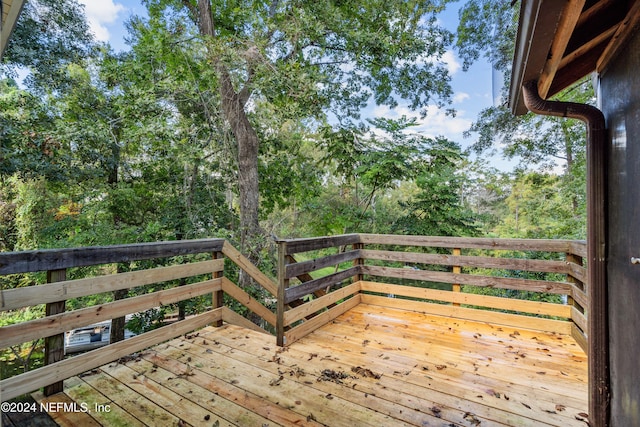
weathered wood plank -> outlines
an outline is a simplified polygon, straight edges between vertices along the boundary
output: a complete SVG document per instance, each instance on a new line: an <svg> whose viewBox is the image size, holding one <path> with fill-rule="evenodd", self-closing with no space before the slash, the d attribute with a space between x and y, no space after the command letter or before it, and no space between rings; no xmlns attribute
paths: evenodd
<svg viewBox="0 0 640 427"><path fill-rule="evenodd" d="M14 252L0 253L0 275L63 269L84 266L116 263L140 260L170 257L174 256L221 251L224 239L199 239L197 240L172 241L106 246L99 246Z"/></svg>
<svg viewBox="0 0 640 427"><path fill-rule="evenodd" d="M569 253L585 258L587 257L587 244L585 240L577 240L575 241L570 241L569 245L570 249Z"/></svg>
<svg viewBox="0 0 640 427"><path fill-rule="evenodd" d="M222 290L235 299L254 313L256 314L273 326L276 326L276 315L259 302L256 300L230 280L226 278L222 278Z"/></svg>
<svg viewBox="0 0 640 427"><path fill-rule="evenodd" d="M287 304L304 296L315 292L318 290L337 284L357 274L360 270L361 266L356 266L349 268L302 284L293 287L287 288L285 292L284 303Z"/></svg>
<svg viewBox="0 0 640 427"><path fill-rule="evenodd" d="M360 234L360 242L364 244L396 245L403 246L430 247L472 249L503 250L526 251L535 251L556 252L565 253L570 252L571 245L574 241L568 240L536 239L515 239L481 238L452 237L399 235Z"/></svg>
<svg viewBox="0 0 640 427"><path fill-rule="evenodd" d="M50 365L55 363L64 359L64 331L58 331L57 334L52 334L46 337L44 345L45 361L45 365ZM45 307L45 316L49 318L65 312L66 301L64 299L59 301L47 303ZM47 282L51 283L66 281L66 269L47 271ZM44 393L47 396L62 392L63 388L62 380L45 386ZM39 334L27 340L22 340L21 342L36 340L40 338ZM17 325L18 329L22 330L21 325ZM1 333L4 328L0 328Z"/></svg>
<svg viewBox="0 0 640 427"><path fill-rule="evenodd" d="M387 294L399 295L401 296L469 305L541 315L561 317L567 318L571 317L571 307L567 305L515 299L499 297L447 291L425 288L420 288L408 286L387 284L376 282L361 281L361 290Z"/></svg>
<svg viewBox="0 0 640 427"><path fill-rule="evenodd" d="M511 326L557 333L570 334L571 322L516 315L492 311L478 310L468 308L414 301L404 299L390 298L364 294L361 294L362 299L362 303L386 307L402 309L432 314L484 322L489 322L499 325Z"/></svg>
<svg viewBox="0 0 640 427"><path fill-rule="evenodd" d="M581 330L586 332L588 329L588 324L587 317L582 313L574 307L571 307L571 318L573 321Z"/></svg>
<svg viewBox="0 0 640 427"><path fill-rule="evenodd" d="M4 400L8 400L23 394L31 392L39 388L90 370L132 353L152 346L172 338L205 326L221 318L223 309L216 309L131 338L108 346L91 351L75 357L66 359L55 364L43 367L0 381L0 394Z"/></svg>
<svg viewBox="0 0 640 427"><path fill-rule="evenodd" d="M224 267L224 260L212 260L130 272L80 279L0 291L0 311L12 310L23 307L52 302L129 288L221 271Z"/></svg>
<svg viewBox="0 0 640 427"><path fill-rule="evenodd" d="M587 282L587 269L580 265L573 262L568 262L568 270L567 274L568 274L584 284Z"/></svg>
<svg viewBox="0 0 640 427"><path fill-rule="evenodd" d="M43 318L7 326L0 328L0 341L4 345L9 346L32 340L50 336L94 323L168 304L210 293L221 288L221 279L213 279L194 284L178 287L90 307L48 316Z"/></svg>
<svg viewBox="0 0 640 427"><path fill-rule="evenodd" d="M284 325L288 326L297 321L305 318L311 314L323 309L327 308L338 301L356 293L360 292L360 286L359 282L357 282L339 289L299 306L284 313Z"/></svg>
<svg viewBox="0 0 640 427"><path fill-rule="evenodd" d="M137 393L127 385L117 381L102 371L98 371L97 373L84 376L82 379L94 388L98 390L116 404L123 408L129 414L136 418L145 426L178 426L181 420L157 404L149 397ZM133 377L130 381L134 381Z"/></svg>
<svg viewBox="0 0 640 427"><path fill-rule="evenodd" d="M585 292L579 289L574 285L570 295L579 305L585 309L589 307L588 297Z"/></svg>
<svg viewBox="0 0 640 427"><path fill-rule="evenodd" d="M89 402L84 401L88 409L87 413L80 410L68 411L62 410L49 412L48 414L58 426L65 427L75 427L80 426L85 427L100 427L101 425L89 413L95 409L94 405L89 406ZM66 404L71 409L75 403L82 410L82 406L78 405L75 401L64 393L58 393L46 398L42 392L35 392L32 396L38 404L49 405Z"/></svg>
<svg viewBox="0 0 640 427"><path fill-rule="evenodd" d="M329 322L357 305L361 302L361 294L357 294L338 305L320 314L311 319L306 321L302 324L293 328L285 333L285 345L289 345L312 332L319 327Z"/></svg>
<svg viewBox="0 0 640 427"><path fill-rule="evenodd" d="M445 283L456 283L468 285L520 290L558 294L570 294L572 288L571 284L564 282L547 281L527 279L509 278L463 274L458 274L443 272L437 272L425 270L414 270L398 268L364 265L362 268L362 273L374 276L383 277L392 277L423 281L427 281Z"/></svg>
<svg viewBox="0 0 640 427"><path fill-rule="evenodd" d="M230 421L193 402L189 399L185 399L179 394L172 390L171 386L159 383L147 377L144 373L140 374L128 366L121 364L112 364L101 367L101 370L116 380L130 388L137 393L153 402L164 410L183 422L190 425L202 425L206 419L208 425L231 427L235 426ZM159 424L159 420L154 417L150 417L143 420L152 424Z"/></svg>
<svg viewBox="0 0 640 427"><path fill-rule="evenodd" d="M144 359L140 359L125 364L136 373L139 379L144 377L164 386L179 395L175 400L181 402L188 401L193 402L211 413L210 417L205 416L193 425L206 424L202 421L207 421L206 425L214 425L219 419L222 424L226 420L236 426L262 426L271 424L268 418L263 417L240 405L238 401L242 402L239 394L234 396L234 401L228 399L216 388L212 389L203 387L190 380L190 377L197 376L201 377L198 383L209 381L205 374L195 369L190 372L194 375L180 375L187 371L186 365L172 372ZM210 350L208 341L205 350ZM177 414L170 409L171 413ZM202 343L207 342L203 339Z"/></svg>
<svg viewBox="0 0 640 427"><path fill-rule="evenodd" d="M381 411L372 410L349 398L361 392L349 393L351 396L338 392L338 387L331 387L336 393L328 393L328 388L316 385L313 377L302 378L285 372L278 373L278 363L261 362L256 357L242 357L243 350L232 349L230 353L215 350L215 346L207 346L214 354L215 363L210 363L211 359L203 355L204 348L196 343L192 346L184 345L161 351L164 354L182 361L189 360L202 366L200 370L207 372L215 372L216 376L228 382L236 384L253 393L261 396L267 401L276 402L292 411L305 416L313 415L312 419L328 426L336 427L369 426L373 427L386 426L407 426L411 425ZM379 400L372 397L372 404ZM214 335L209 336L215 339Z"/></svg>
<svg viewBox="0 0 640 427"><path fill-rule="evenodd" d="M357 249L336 254L301 262L287 264L285 268L285 278L291 278L303 275L303 274L312 272L326 267L338 265L342 263L352 261L360 257L360 253Z"/></svg>
<svg viewBox="0 0 640 427"><path fill-rule="evenodd" d="M321 328L322 334L313 333L313 339L306 338L287 348L286 352L276 354L278 365L273 366L273 349L264 346L251 335L241 339L236 331L228 330L214 336L219 344L212 350L222 353L231 353L248 362L257 356L261 360L250 362L275 370L307 373L298 379L334 395L343 396L347 399L376 410L386 411L395 417L415 425L449 425L441 423L463 421L465 413L472 413L488 425L526 425L525 420L530 419L529 424L546 425L548 419L537 419L534 410L525 408L521 403L521 397L534 401L540 412L555 406L545 399L542 405L533 397L530 389L496 381L485 386L480 377L468 386L451 378L424 368L429 357L425 357L424 347L413 349L414 337L394 342L395 347L391 353L387 339L392 333L371 333L365 336L368 342L366 346L362 346L362 336L355 337L360 331L355 324L344 328L336 331L334 326ZM353 374L342 386L329 382L313 381L314 374L325 369ZM451 371L470 351L465 349L464 353L455 354L443 362ZM380 379L362 377L351 370L358 367L368 369L381 375ZM556 416L562 425L580 425L575 419L571 422L568 414L564 417ZM511 386L506 392L508 400L495 395L504 390L498 386ZM411 412L412 408L418 408L423 416L416 419ZM428 333L421 339L430 339L432 335ZM343 323L341 315L336 322ZM496 352L495 357L500 357L500 353ZM376 341L385 343L380 346Z"/></svg>
<svg viewBox="0 0 640 427"><path fill-rule="evenodd" d="M242 269L260 285L268 291L274 296L277 296L277 286L272 280L251 263L251 261L242 254L235 248L232 245L225 241L222 251L226 257L227 257Z"/></svg>
<svg viewBox="0 0 640 427"><path fill-rule="evenodd" d="M588 340L586 335L584 331L579 329L576 325L572 325L571 331L571 335L573 339L577 342L582 350L586 353L588 352Z"/></svg>
<svg viewBox="0 0 640 427"><path fill-rule="evenodd" d="M407 335L417 324L411 323L407 328L402 318L391 318L377 311L357 324L350 323L353 311L347 313L281 352L257 342L255 336L226 328L206 335L218 343L212 350L225 354L232 353L240 357L239 352L247 352L247 357L259 356L267 365L286 373L301 370L308 373L301 381L307 380L309 374L328 369L338 372L352 373L351 367L365 367L383 375L378 379L371 378L369 387L365 378L346 378L342 387L375 395L395 403L400 410L403 405L420 408L427 414L431 413L428 408L436 407L443 420L460 421L467 411L481 417L488 417L486 424L493 425L489 420L510 425L582 425L573 417L576 412L584 411L586 395L581 399L556 395L543 389L551 387L551 378L535 389L527 385L513 384L503 364L492 369L499 379L484 378L481 373L490 370L485 365L493 365L504 359L514 372L520 372L519 364L529 359L524 357L516 362L505 357L504 350L509 344L518 349L519 337L510 338L507 331L501 332L495 338L496 327L467 321L481 329L477 335L490 338L488 346L475 349L479 359L470 364L467 372L459 370L474 350L472 346L447 355L441 359L436 358L448 344L430 343L433 337L445 333L438 330L432 332L427 325L415 334ZM553 346L562 342L549 335L549 349L540 358L552 359L547 355L558 353ZM451 328L458 328L456 321L442 318L443 330L452 335ZM535 379L529 379L521 372L519 382L530 384L541 375L533 373ZM404 327L401 334L386 326L395 322ZM560 400L567 410L556 412L554 407ZM368 407L377 409L380 402L372 399ZM353 309L360 312L372 308L361 305ZM333 384L332 394L338 395L340 387ZM471 344L481 343L485 338L473 338ZM457 409L460 413L452 420L449 414ZM523 330L521 340L529 340L528 334ZM453 350L457 349L457 341L449 344ZM565 357L557 365L566 366ZM429 319L439 319L434 316L420 316ZM278 364L274 367L273 358L277 357ZM521 402L528 403L532 408L524 407ZM436 369L435 365L442 366L443 370ZM544 334L536 333L541 340ZM218 344L226 345L218 350ZM586 389L582 383L578 388ZM430 402L421 399L435 399ZM581 371L584 377L584 364Z"/></svg>
<svg viewBox="0 0 640 427"><path fill-rule="evenodd" d="M360 243L360 235L356 234L349 234L345 235L342 235L323 237L296 239L292 239L282 240L281 242L285 243L286 247L285 255L292 255L297 253L328 248Z"/></svg>
<svg viewBox="0 0 640 427"><path fill-rule="evenodd" d="M318 361L319 353L314 353L319 347L313 347L310 352L299 351L297 345L288 347L285 352L274 351L271 347L265 347L264 343L252 334L240 337L225 333L234 331L228 330L215 335L207 334L216 340L216 345L207 348L220 355L233 354L234 359L259 368L269 373L276 378L284 372L290 374L288 378L303 387L312 389L314 393L320 391L326 396L341 398L362 408L372 408L376 411L392 418L384 425L397 425L397 421L417 425L441 425L445 420L450 421L462 419L465 411L442 407L438 417L427 410L434 406L435 402L425 399L407 396L402 388L390 387L391 380L384 378L368 378L357 374L352 370L363 363L348 365L334 361L333 357L322 357L322 361ZM324 370L349 374L347 378L340 379L341 384L328 380L323 374ZM361 409L356 413L343 414L343 418L350 418L352 425L359 426ZM198 345L199 349L188 349L195 354L205 347ZM396 381L397 384L406 385L405 381ZM426 390L422 389L420 395L424 395ZM496 426L505 424L496 422Z"/></svg>
<svg viewBox="0 0 640 427"><path fill-rule="evenodd" d="M566 274L570 272L566 261L538 260L476 256L471 256L440 254L431 254L408 252L373 250L361 250L362 257L366 259L379 260L393 262L402 262L428 264L451 266L504 269L511 270L520 270L557 273Z"/></svg>
<svg viewBox="0 0 640 427"><path fill-rule="evenodd" d="M78 403L85 403L92 409L91 414L94 419L102 426L121 426L146 427L143 423L98 390L84 381L80 377L75 376L64 381L65 385L65 394L74 401ZM95 408L101 406L106 409L107 405L109 410L96 411ZM72 424L68 427L84 426L84 424Z"/></svg>
<svg viewBox="0 0 640 427"><path fill-rule="evenodd" d="M532 425L567 427L583 426L580 416L587 407L586 357L574 340L567 335L446 317L377 306L359 304L285 349L275 346L271 337L228 324L220 328L207 327L196 334L177 338L139 354L139 358L103 368L105 372L118 371L111 379L115 386L93 379L99 375L89 375L87 379L112 399L149 424L152 418L138 407L127 406L142 399L144 408L153 400L178 419L194 422L205 413L196 407L191 420L175 412L197 405L225 420L237 425L328 425L342 427L392 425L492 425L499 426ZM129 381L137 393L118 389ZM342 380L330 381L331 374Z"/></svg>
<svg viewBox="0 0 640 427"><path fill-rule="evenodd" d="M208 372L197 369L197 374L186 376L185 380L212 392L230 401L235 402L252 412L281 425L288 426L306 425L318 427L320 424L304 415L293 412L277 403L264 399L255 393L242 388L240 384L232 380L226 381L216 376L216 371ZM186 372L190 365L186 362L179 361L159 352L145 352L142 356L154 365L170 371L176 375ZM239 423L239 425L258 425L250 423ZM171 349L165 348L160 351L166 352Z"/></svg>

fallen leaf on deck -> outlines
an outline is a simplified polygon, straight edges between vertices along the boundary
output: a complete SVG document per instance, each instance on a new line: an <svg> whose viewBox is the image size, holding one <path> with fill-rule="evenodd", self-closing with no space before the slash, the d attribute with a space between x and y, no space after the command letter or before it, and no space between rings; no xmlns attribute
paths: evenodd
<svg viewBox="0 0 640 427"><path fill-rule="evenodd" d="M342 380L349 378L351 378L351 376L345 372L339 371L335 371L330 369L326 369L321 372L321 377L318 377L317 381L330 381L334 382L338 384L344 384Z"/></svg>
<svg viewBox="0 0 640 427"><path fill-rule="evenodd" d="M279 386L281 381L285 378L281 375L278 378L274 379L271 380L269 384L271 386Z"/></svg>
<svg viewBox="0 0 640 427"><path fill-rule="evenodd" d="M478 426L481 424L481 421L473 414L469 412L466 412L463 418L468 421L471 425Z"/></svg>
<svg viewBox="0 0 640 427"><path fill-rule="evenodd" d="M367 368L363 368L359 366L355 367L352 367L351 371L363 377L368 378L380 379L382 375L374 372Z"/></svg>
<svg viewBox="0 0 640 427"><path fill-rule="evenodd" d="M567 408L563 405L557 404L555 406L556 411L560 412L565 410Z"/></svg>

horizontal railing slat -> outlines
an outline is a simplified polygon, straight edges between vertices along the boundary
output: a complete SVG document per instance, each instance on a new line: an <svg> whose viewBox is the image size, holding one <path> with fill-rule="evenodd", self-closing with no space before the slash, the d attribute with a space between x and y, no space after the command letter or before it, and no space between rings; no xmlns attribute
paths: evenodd
<svg viewBox="0 0 640 427"><path fill-rule="evenodd" d="M326 308L340 300L356 293L360 292L360 282L353 283L355 284L348 285L328 294L318 298L316 298L309 302L290 310L286 311L284 315L284 325L288 326L297 321L303 319L307 316L318 311Z"/></svg>
<svg viewBox="0 0 640 427"><path fill-rule="evenodd" d="M568 262L568 274L583 283L587 282L587 272L586 268L582 266L572 262Z"/></svg>
<svg viewBox="0 0 640 427"><path fill-rule="evenodd" d="M541 331L545 331L566 334L570 334L572 323L560 320L549 319L485 310L479 310L471 308L425 302L383 297L381 296L362 294L362 303L414 311L422 313L453 317L458 319L485 322L495 325L501 325L518 327Z"/></svg>
<svg viewBox="0 0 640 427"><path fill-rule="evenodd" d="M0 342L3 347L7 347L29 341L58 334L95 323L142 311L163 305L170 304L216 291L221 288L221 279L215 279L173 288L81 309L61 313L34 320L0 328Z"/></svg>
<svg viewBox="0 0 640 427"><path fill-rule="evenodd" d="M572 307L571 310L571 316L576 325L578 325L582 331L587 331L588 327L587 319L586 318L583 313L582 313L574 307Z"/></svg>
<svg viewBox="0 0 640 427"><path fill-rule="evenodd" d="M301 298L306 295L335 284L352 277L360 272L360 266L357 266L317 279L286 289L284 303L287 304Z"/></svg>
<svg viewBox="0 0 640 427"><path fill-rule="evenodd" d="M23 307L60 301L107 292L173 280L204 274L222 271L224 267L224 259L219 259L157 268L74 280L50 283L41 285L5 290L0 291L0 311L12 310Z"/></svg>
<svg viewBox="0 0 640 427"><path fill-rule="evenodd" d="M574 241L568 240L532 239L476 238L402 235L360 234L360 243L367 244L393 245L404 246L431 247L473 249L501 250L524 251L537 251L570 253Z"/></svg>
<svg viewBox="0 0 640 427"><path fill-rule="evenodd" d="M342 235L323 237L279 240L286 243L286 251L285 255L292 255L297 253L347 245L350 245L360 243L360 235L356 234L349 234L345 235Z"/></svg>
<svg viewBox="0 0 640 427"><path fill-rule="evenodd" d="M410 252L384 251L376 250L361 250L361 257L364 259L380 260L384 261L428 264L465 267L490 268L513 270L521 270L541 272L547 272L565 274L569 272L568 262L564 261L542 260L535 260L515 258L502 258L478 256L466 256L462 255L458 256L443 254L430 254Z"/></svg>
<svg viewBox="0 0 640 427"><path fill-rule="evenodd" d="M222 308L215 309L155 330L110 345L106 348L101 348L46 366L0 381L0 395L3 401L9 400L21 395L101 366L120 358L169 340L181 335L203 327L222 319Z"/></svg>
<svg viewBox="0 0 640 427"><path fill-rule="evenodd" d="M105 246L84 247L0 253L0 275L55 270L85 266L127 262L150 259L163 258L182 255L221 251L225 240L221 239L200 239L196 240L185 240L132 244Z"/></svg>
<svg viewBox="0 0 640 427"><path fill-rule="evenodd" d="M387 267L373 266L365 265L361 267L361 273L381 277L389 277L409 279L414 280L478 286L530 291L560 294L570 294L572 287L571 283L527 279L509 278L452 273Z"/></svg>
<svg viewBox="0 0 640 427"><path fill-rule="evenodd" d="M367 291L416 298L485 307L494 309L515 311L532 314L558 317L569 318L571 314L571 307L567 305L490 296L423 288L363 281L360 282L362 291Z"/></svg>
<svg viewBox="0 0 640 427"><path fill-rule="evenodd" d="M586 309L588 306L588 297L585 292L581 290L574 285L571 294L570 294L578 304L582 307Z"/></svg>
<svg viewBox="0 0 640 427"><path fill-rule="evenodd" d="M300 276L326 267L338 265L341 263L351 261L360 257L360 250L352 250L349 251L314 259L307 261L299 262L292 264L285 265L285 277L287 279Z"/></svg>

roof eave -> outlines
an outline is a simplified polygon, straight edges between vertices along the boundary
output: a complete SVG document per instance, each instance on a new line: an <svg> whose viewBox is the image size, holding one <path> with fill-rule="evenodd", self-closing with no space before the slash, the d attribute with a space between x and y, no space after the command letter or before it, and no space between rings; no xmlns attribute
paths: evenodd
<svg viewBox="0 0 640 427"><path fill-rule="evenodd" d="M4 21L0 25L0 61L3 56L8 43L9 38L15 26L16 22L26 0L13 0L10 4L8 12L4 11L8 14L7 15Z"/></svg>
<svg viewBox="0 0 640 427"><path fill-rule="evenodd" d="M533 79L538 80L542 74L547 59L564 9L569 0L555 0L551 1L539 0L522 0L520 11L520 20L516 42L512 69L509 102L510 109L516 115L523 115L528 111L524 103L521 87L524 83Z"/></svg>

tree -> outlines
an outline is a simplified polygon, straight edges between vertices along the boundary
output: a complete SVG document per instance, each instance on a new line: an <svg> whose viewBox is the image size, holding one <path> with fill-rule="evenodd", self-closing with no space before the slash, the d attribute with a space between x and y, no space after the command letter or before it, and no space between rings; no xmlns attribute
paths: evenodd
<svg viewBox="0 0 640 427"><path fill-rule="evenodd" d="M39 88L40 91L61 89L69 84L64 78L65 66L79 61L88 56L94 45L94 41L85 18L83 7L74 0L31 0L26 2L17 22L0 66L0 74L14 76L17 68L24 67L28 68L31 72L26 81L31 88Z"/></svg>
<svg viewBox="0 0 640 427"><path fill-rule="evenodd" d="M460 172L460 167L465 159L458 144L441 137L433 139L426 139L423 143L428 146L425 152L425 165L417 174L416 182L419 192L408 201L401 203L407 212L398 222L398 230L404 234L412 234L434 236L467 236L477 234L476 218L470 209L463 204L462 192L465 182L464 177Z"/></svg>
<svg viewBox="0 0 640 427"><path fill-rule="evenodd" d="M515 117L509 110L506 104L510 82L511 63L515 46L519 9L515 2L496 2L489 0L468 0L460 11L460 17L456 45L466 67L483 56L503 75L502 104L484 109L465 135L470 136L472 132L477 132L478 137L471 147L478 154L494 150L499 147L503 156L509 159L519 158L523 168L537 166L546 171L556 170L559 165L564 166L563 182L567 184L564 191L571 200L574 215L584 215L580 210L585 191L585 182L578 179L584 176L585 128L579 121L529 114ZM577 84L555 95L554 99L585 103L593 102L595 98L589 79L585 78Z"/></svg>
<svg viewBox="0 0 640 427"><path fill-rule="evenodd" d="M232 135L237 162L241 247L255 258L255 250L251 250L250 240L259 232L259 199L258 160L261 142L253 109L260 103L267 103L295 118L323 119L329 110L345 125L358 118L359 111L372 97L377 103L395 105L399 98L407 99L413 108L420 109L435 101L440 105L447 105L451 94L446 66L439 62L452 35L436 25L436 16L448 1L406 2L401 0L329 2L303 1L298 2L274 0L270 2L239 0L212 4L210 0L186 1L148 0L150 19L164 20L167 31L174 34L176 44L192 42L195 33L204 43L204 59L214 72L211 84L215 91L206 95L216 100L218 108L209 113L219 116Z"/></svg>

